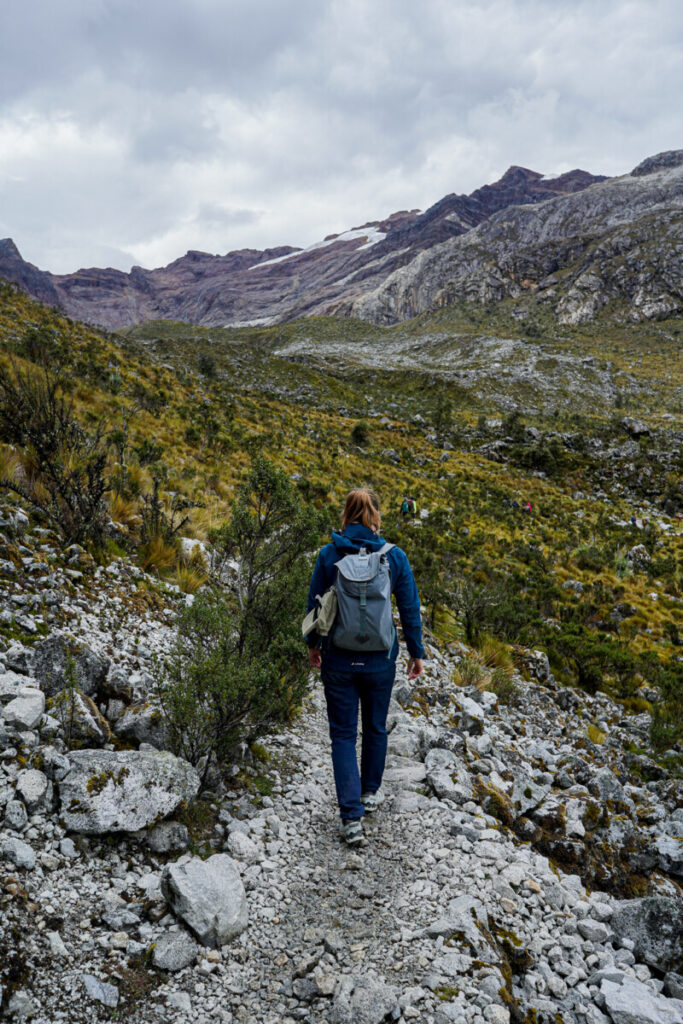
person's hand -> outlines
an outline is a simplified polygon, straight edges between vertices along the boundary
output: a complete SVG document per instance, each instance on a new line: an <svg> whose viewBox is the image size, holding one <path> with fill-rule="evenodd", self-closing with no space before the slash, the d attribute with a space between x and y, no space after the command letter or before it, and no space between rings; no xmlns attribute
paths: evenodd
<svg viewBox="0 0 683 1024"><path fill-rule="evenodd" d="M321 666L321 652L319 648L309 648L308 653L309 664L311 668L315 669L319 669Z"/></svg>
<svg viewBox="0 0 683 1024"><path fill-rule="evenodd" d="M415 679L422 674L424 666L423 659L409 657L407 668L408 674L408 681Z"/></svg>

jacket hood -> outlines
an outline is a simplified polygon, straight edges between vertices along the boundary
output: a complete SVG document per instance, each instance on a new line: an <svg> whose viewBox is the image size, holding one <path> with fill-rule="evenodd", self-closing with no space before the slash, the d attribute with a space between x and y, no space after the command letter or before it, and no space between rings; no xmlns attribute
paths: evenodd
<svg viewBox="0 0 683 1024"><path fill-rule="evenodd" d="M349 553L358 552L362 546L369 551L376 551L381 549L387 541L361 524L349 524L343 533L332 532L332 542L340 552Z"/></svg>

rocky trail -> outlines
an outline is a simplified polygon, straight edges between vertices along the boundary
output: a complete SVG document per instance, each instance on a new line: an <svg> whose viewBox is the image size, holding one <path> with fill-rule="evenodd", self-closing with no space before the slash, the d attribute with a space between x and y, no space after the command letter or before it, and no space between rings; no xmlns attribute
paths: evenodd
<svg viewBox="0 0 683 1024"><path fill-rule="evenodd" d="M150 579L121 560L99 569L78 549L60 553L55 539L15 512L3 510L2 610L35 640L8 642L0 653L0 980L4 1018L45 1024L117 1020L133 1021L379 1024L384 1020L466 1024L680 1024L683 1020L683 794L681 783L644 753L649 715L629 715L604 694L588 695L558 686L540 652L520 652L512 701L505 705L490 691L454 686L453 669L471 653L456 643L447 651L431 646L425 677L410 689L400 667L389 717L390 737L385 786L389 798L367 823L368 844L359 852L347 850L340 839L320 682L289 731L269 737L227 786L198 798L199 781L191 767L164 750L164 736L150 691L153 656L168 649L182 595L170 588L153 599ZM67 649L74 651L81 750L69 751L58 697L67 688Z"/></svg>

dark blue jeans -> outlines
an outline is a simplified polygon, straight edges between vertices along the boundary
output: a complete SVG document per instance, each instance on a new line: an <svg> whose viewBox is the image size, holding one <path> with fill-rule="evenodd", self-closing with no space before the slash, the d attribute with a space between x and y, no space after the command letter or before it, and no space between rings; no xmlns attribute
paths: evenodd
<svg viewBox="0 0 683 1024"><path fill-rule="evenodd" d="M362 670L326 670L324 660L321 674L326 698L336 792L342 820L359 818L365 815L360 793L374 792L380 787L384 770L387 746L386 720L395 676L395 661L391 658L383 671L367 673ZM359 702L362 716L362 746L360 774L356 754L356 744Z"/></svg>

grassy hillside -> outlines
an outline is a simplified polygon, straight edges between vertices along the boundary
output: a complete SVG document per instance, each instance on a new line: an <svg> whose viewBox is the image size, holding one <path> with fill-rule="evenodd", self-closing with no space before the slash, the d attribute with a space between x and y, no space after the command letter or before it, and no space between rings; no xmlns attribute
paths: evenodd
<svg viewBox="0 0 683 1024"><path fill-rule="evenodd" d="M414 565L431 629L445 643L494 635L508 643L545 648L559 680L609 690L633 712L648 710L647 697L663 691L671 709L654 738L663 751L680 739L680 635L683 598L681 457L681 322L559 329L539 320L518 320L514 303L503 303L493 312L454 308L392 328L315 318L270 328L217 330L157 322L114 335L98 333L28 299L8 285L0 288L0 342L3 364L37 379L47 365L87 431L102 430L111 517L120 525L94 553L104 561L124 551L189 590L202 584L204 570L187 562L170 530L155 538L150 509L157 500L165 522L190 517L179 533L204 539L225 518L252 451L261 451L287 472L305 500L313 501L336 524L346 490L362 481L373 485L382 497L386 535L406 548ZM5 435L0 476L27 472L27 457ZM399 503L408 491L427 516L412 523L400 522ZM621 423L624 416L645 418L651 433L634 440ZM629 560L629 551L642 543L646 554Z"/></svg>

